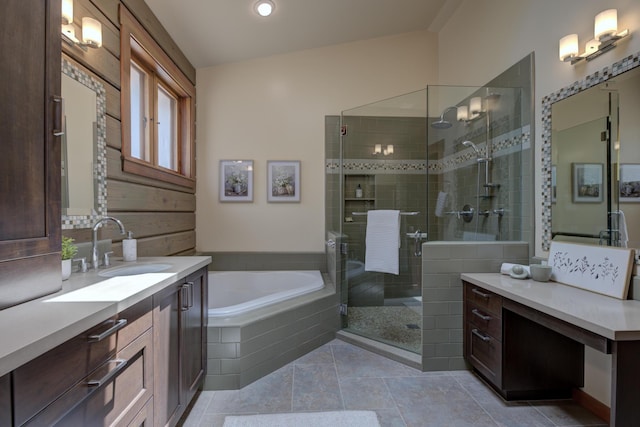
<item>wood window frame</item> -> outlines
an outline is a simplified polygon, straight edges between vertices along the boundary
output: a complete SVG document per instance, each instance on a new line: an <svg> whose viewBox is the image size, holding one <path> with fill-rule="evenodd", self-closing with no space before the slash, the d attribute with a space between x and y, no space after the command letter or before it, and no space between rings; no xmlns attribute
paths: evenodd
<svg viewBox="0 0 640 427"><path fill-rule="evenodd" d="M128 10L120 5L120 26L121 102L122 156L123 171L182 186L194 190L196 185L195 174L195 87L151 36ZM177 110L178 114L178 172L157 165L157 161L155 137L151 136L151 162L131 156L131 112L130 89L130 70L133 57L135 62L154 72L155 78L150 87L155 93L158 80L178 98Z"/></svg>

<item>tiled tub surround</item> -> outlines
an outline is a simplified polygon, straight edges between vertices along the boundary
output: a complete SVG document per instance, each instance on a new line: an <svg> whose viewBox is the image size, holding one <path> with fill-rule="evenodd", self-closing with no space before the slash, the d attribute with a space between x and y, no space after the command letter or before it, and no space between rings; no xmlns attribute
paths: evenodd
<svg viewBox="0 0 640 427"><path fill-rule="evenodd" d="M460 273L499 272L502 262L529 264L529 242L428 242L423 245L423 255L422 298L423 302L422 333L422 371L439 371L467 369L463 356L463 289Z"/></svg>
<svg viewBox="0 0 640 427"><path fill-rule="evenodd" d="M219 318L210 317L207 330L208 353L208 370L204 386L205 390L233 390L241 388L264 376L333 339L339 327L338 304L338 295L326 272L323 276L326 288L312 293L233 317Z"/></svg>

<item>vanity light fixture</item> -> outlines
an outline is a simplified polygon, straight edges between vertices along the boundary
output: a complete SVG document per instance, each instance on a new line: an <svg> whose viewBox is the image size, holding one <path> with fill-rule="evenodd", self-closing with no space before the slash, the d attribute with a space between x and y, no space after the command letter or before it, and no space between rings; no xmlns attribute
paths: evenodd
<svg viewBox="0 0 640 427"><path fill-rule="evenodd" d="M73 25L73 0L62 0L62 25L61 30L62 36L62 40L72 46L75 45L86 51L87 47L98 48L102 46L102 29L101 24L98 20L88 17L82 17L82 41L78 40L75 35L75 29Z"/></svg>
<svg viewBox="0 0 640 427"><path fill-rule="evenodd" d="M254 8L255 10L260 16L265 17L270 16L273 12L275 8L275 4L270 0L260 0L255 4Z"/></svg>
<svg viewBox="0 0 640 427"><path fill-rule="evenodd" d="M467 125L484 116L486 109L484 101L482 97L472 97L469 102L469 106L463 105L457 107L457 120Z"/></svg>
<svg viewBox="0 0 640 427"><path fill-rule="evenodd" d="M383 150L382 145L383 144L375 144L374 146L374 150L372 154L376 155L378 154L382 154L385 156L389 155L394 153L394 146L391 144L387 145Z"/></svg>
<svg viewBox="0 0 640 427"><path fill-rule="evenodd" d="M559 57L562 62L570 62L572 65L584 59L589 61L616 47L616 43L630 34L628 29L618 32L617 25L617 9L609 9L601 12L595 17L594 32L594 38L586 43L585 50L582 54L579 53L578 38L578 34L570 34L560 39L559 46Z"/></svg>

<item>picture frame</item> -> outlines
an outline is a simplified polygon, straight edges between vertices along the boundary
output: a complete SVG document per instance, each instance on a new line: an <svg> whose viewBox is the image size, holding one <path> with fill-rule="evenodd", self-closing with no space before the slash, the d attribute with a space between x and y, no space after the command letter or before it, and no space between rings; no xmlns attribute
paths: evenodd
<svg viewBox="0 0 640 427"><path fill-rule="evenodd" d="M603 164L599 163L572 163L572 199L573 203L601 203L603 200Z"/></svg>
<svg viewBox="0 0 640 427"><path fill-rule="evenodd" d="M267 161L267 202L300 202L301 191L300 170L301 161Z"/></svg>
<svg viewBox="0 0 640 427"><path fill-rule="evenodd" d="M619 202L625 202L640 203L640 164L620 164L619 167L620 174L619 175Z"/></svg>
<svg viewBox="0 0 640 427"><path fill-rule="evenodd" d="M220 202L253 202L253 160L220 160L219 197Z"/></svg>

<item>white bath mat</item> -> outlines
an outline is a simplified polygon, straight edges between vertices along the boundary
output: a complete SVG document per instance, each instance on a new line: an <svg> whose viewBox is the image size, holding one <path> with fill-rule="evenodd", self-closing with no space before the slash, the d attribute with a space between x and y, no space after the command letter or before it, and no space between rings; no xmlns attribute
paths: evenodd
<svg viewBox="0 0 640 427"><path fill-rule="evenodd" d="M376 413L372 411L334 411L330 412L287 413L238 416L226 416L223 427L290 427L294 426L313 427L379 427L379 424Z"/></svg>

